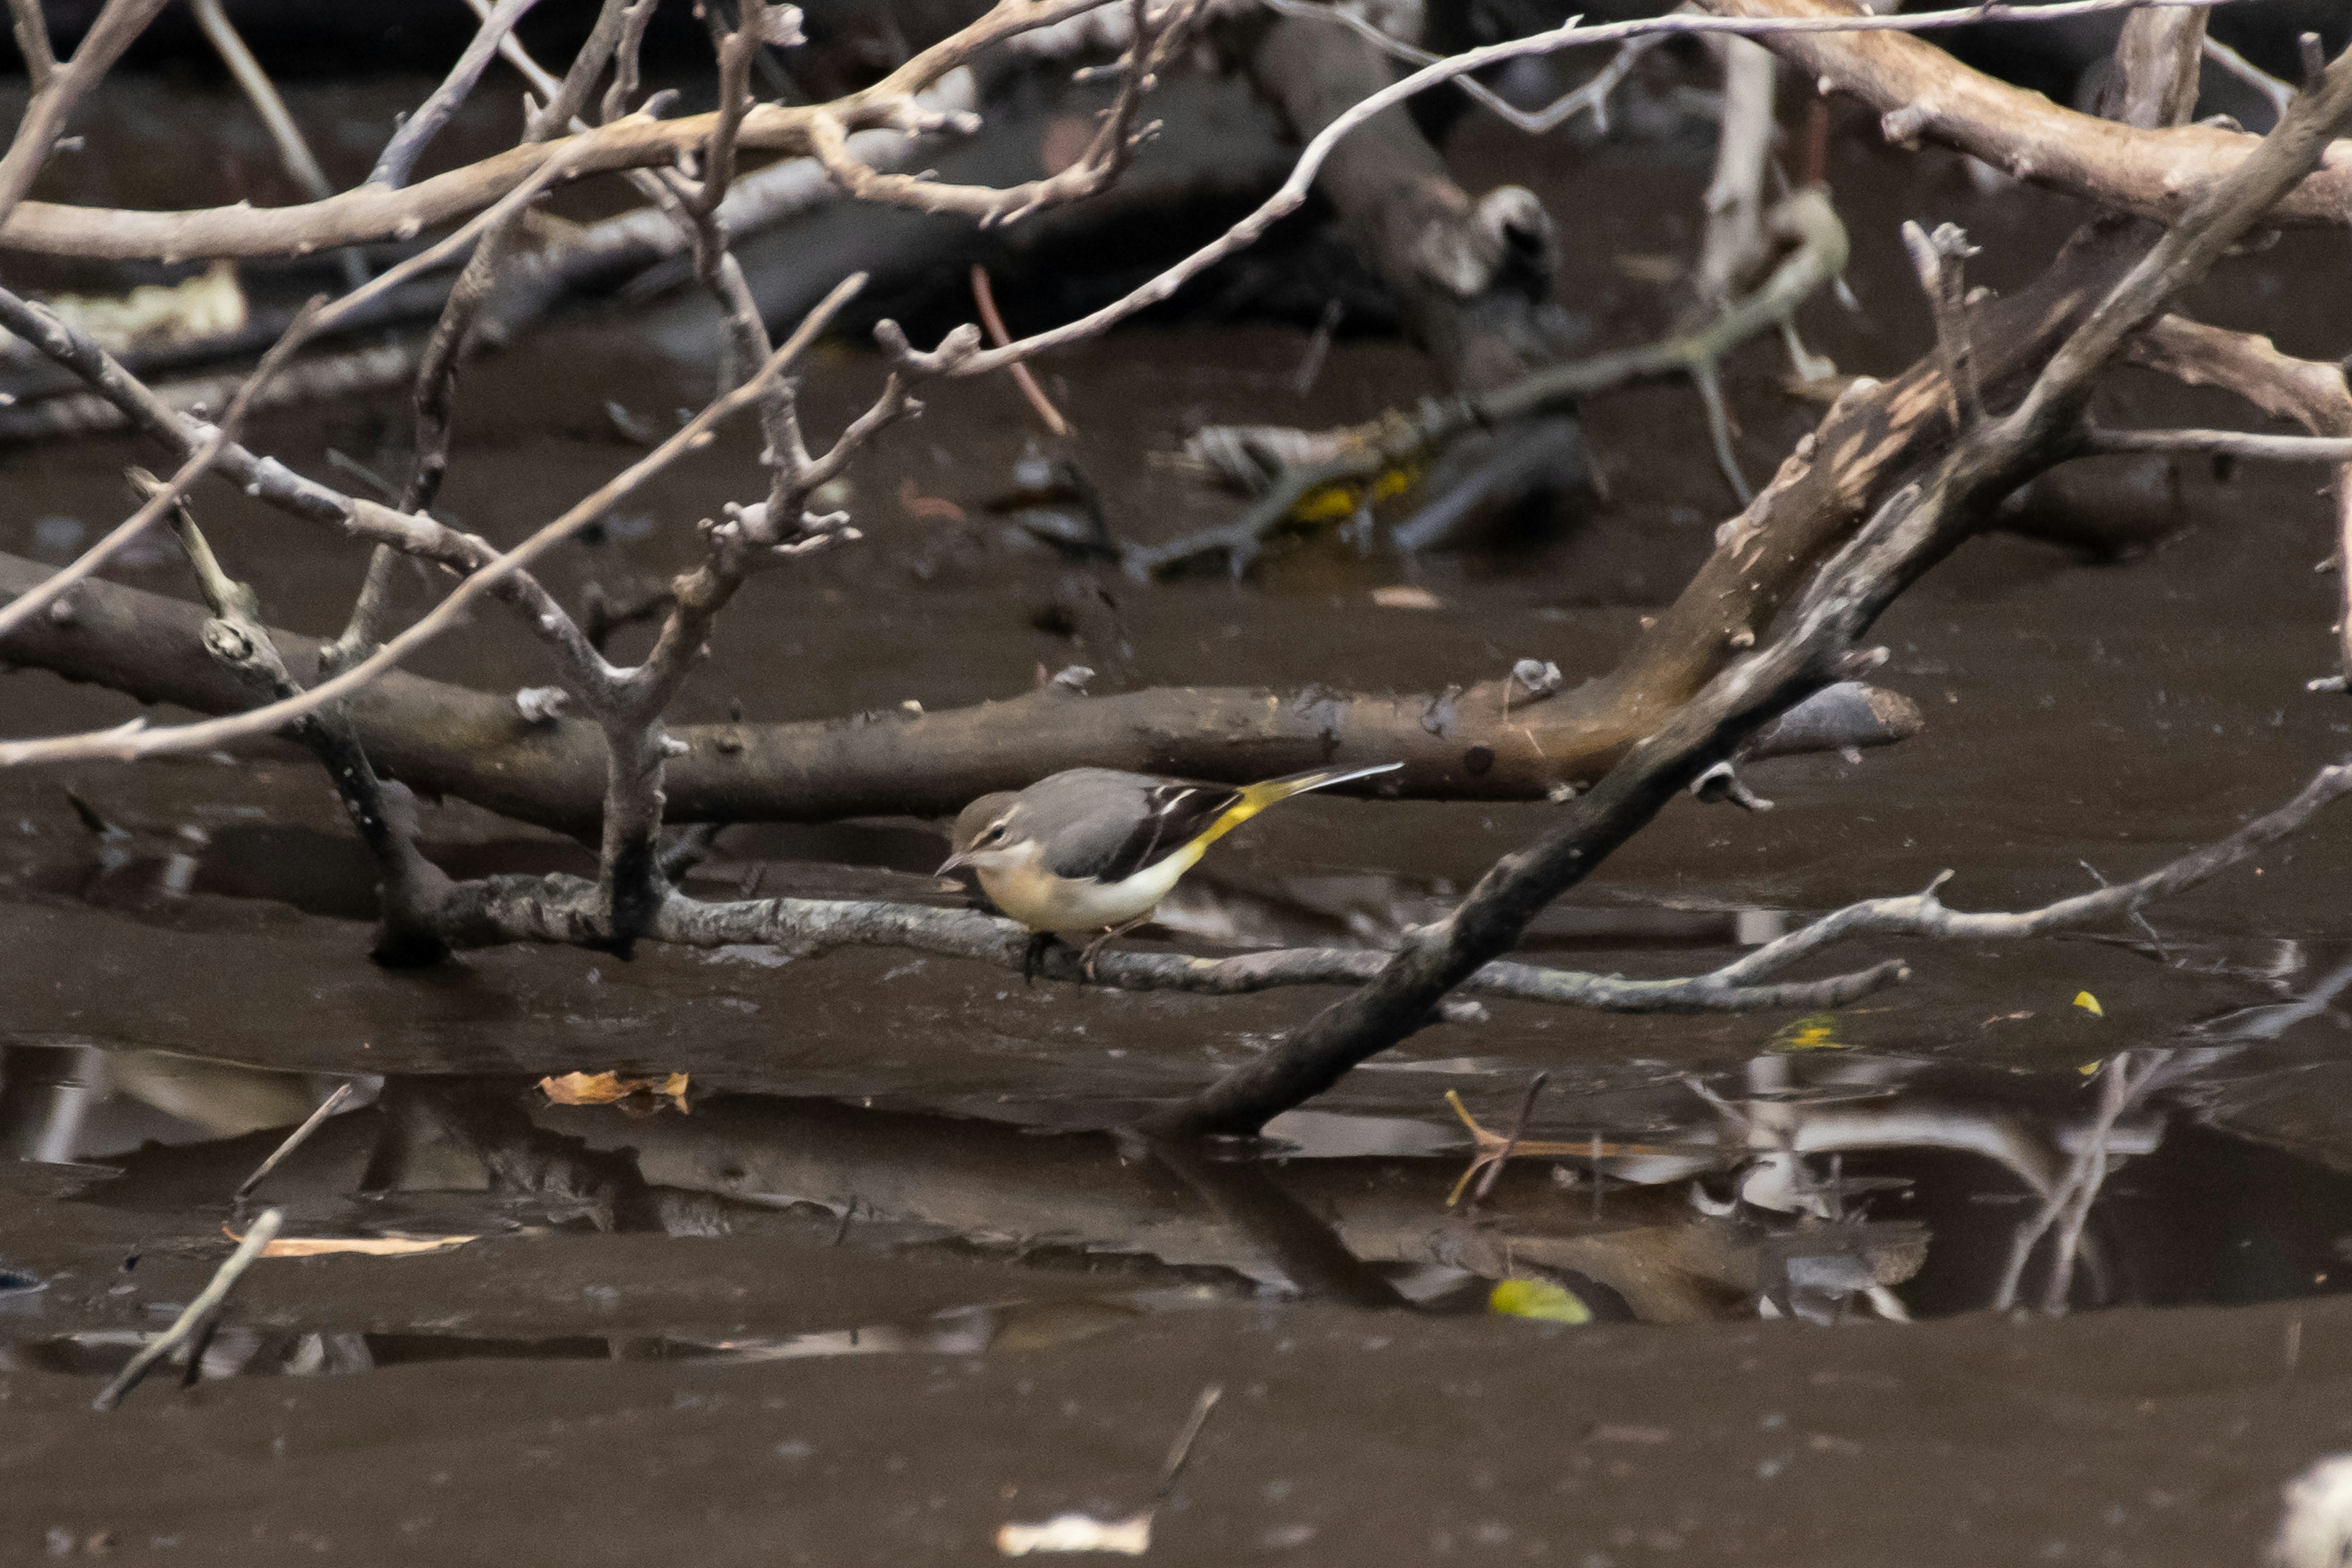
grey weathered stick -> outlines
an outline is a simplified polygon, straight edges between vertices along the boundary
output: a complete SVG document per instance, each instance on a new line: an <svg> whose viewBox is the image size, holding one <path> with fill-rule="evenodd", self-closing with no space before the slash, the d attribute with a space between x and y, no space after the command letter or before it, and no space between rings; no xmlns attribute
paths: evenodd
<svg viewBox="0 0 2352 1568"><path fill-rule="evenodd" d="M49 159L74 107L92 89L168 0L109 0L79 43L71 60L51 70L29 100L5 157L0 157L0 228L4 228ZM27 30L19 13L17 37L24 43ZM47 52L46 37L38 41L43 53ZM40 68L37 59L31 66L37 79Z"/></svg>
<svg viewBox="0 0 2352 1568"><path fill-rule="evenodd" d="M300 313L242 385L222 420L187 457L167 485L79 557L38 587L0 608L0 637L57 601L75 584L87 578L175 507L231 446L256 398L308 338L320 315L315 299Z"/></svg>
<svg viewBox="0 0 2352 1568"><path fill-rule="evenodd" d="M257 1217L235 1250L167 1331L143 1347L91 1403L95 1411L111 1410L163 1359L181 1344L187 1342L224 1303L242 1273L278 1233L283 1220L281 1210L271 1208Z"/></svg>
<svg viewBox="0 0 2352 1568"><path fill-rule="evenodd" d="M2238 51L2228 45L2208 36L2200 40L2203 56L2220 65L2225 71L2252 87L2271 103L2274 112L2282 115L2294 95L2294 89L2284 81L2255 66Z"/></svg>
<svg viewBox="0 0 2352 1568"><path fill-rule="evenodd" d="M323 200L332 194L331 185L280 95L224 10L221 0L189 0L200 27L259 115L278 149L286 171L312 200Z"/></svg>
<svg viewBox="0 0 2352 1568"><path fill-rule="evenodd" d="M0 289L0 321L57 359L89 377L92 384L151 418L153 433L175 435L184 460L171 482L171 499L152 501L47 582L0 608L0 637L29 618L133 540L216 464L254 489L266 475L289 481L294 478L272 459L257 459L236 441L237 427L271 380L310 337L362 310L370 301L430 265L425 258L469 242L476 233L489 231L524 206L561 172L561 162L445 240L331 304L307 306L238 391L221 424L214 427L156 405L153 394L56 315ZM325 492L332 521L347 522L357 509L349 499ZM279 489L296 494L298 482Z"/></svg>
<svg viewBox="0 0 2352 1568"><path fill-rule="evenodd" d="M356 1084L347 1081L340 1086L261 1163L232 1195L236 1200L244 1199L323 1123L341 1110L357 1091Z"/></svg>
<svg viewBox="0 0 2352 1568"><path fill-rule="evenodd" d="M40 0L8 0L15 39L26 66L30 85L35 93L45 89L58 68Z"/></svg>
<svg viewBox="0 0 2352 1568"><path fill-rule="evenodd" d="M759 398L866 280L861 273L845 280L803 321L800 330L745 384L711 403L664 443L509 552L499 553L468 575L435 608L357 664L300 694L228 717L157 729L124 727L97 733L0 744L0 766L100 755L123 760L190 749L208 749L232 740L267 733L354 692L461 618L467 605L581 530L680 457L706 444L710 428Z"/></svg>
<svg viewBox="0 0 2352 1568"><path fill-rule="evenodd" d="M383 150L368 178L368 184L390 189L405 185L415 162L464 102L497 50L499 42L537 0L502 0L479 27L447 76L423 105L408 116Z"/></svg>
<svg viewBox="0 0 2352 1568"><path fill-rule="evenodd" d="M1222 1384L1211 1384L1202 1389L1186 1423L1174 1440L1163 1467L1150 1506L1155 1510L1167 1501L1189 1460L1192 1448L1222 1395Z"/></svg>
<svg viewBox="0 0 2352 1568"><path fill-rule="evenodd" d="M227 207L173 213L26 203L0 229L0 243L13 248L104 258L286 255L408 235L477 209L540 166L547 149L521 148L397 191L369 184L321 202L281 208ZM1716 16L1689 14L1538 35L1440 61L1364 109L1364 119L1412 94L1509 58L1643 37L1727 33L1760 38L1919 31L1996 19L2037 22L2126 9L2146 0L2062 0L2047 6L1972 5L1914 15ZM912 94L993 43L1090 8L1103 0L1031 0L1001 5L963 31L918 54L885 79L831 104L797 108L761 104L743 120L740 145L803 154L835 127L929 131L940 122L912 107ZM2166 180L2194 180L2232 167L2252 143L2242 134L2201 131L2126 135L2074 174L2083 190L2160 216L2179 211L2178 187L2166 192ZM665 166L707 142L713 117L608 126L567 141L583 143L577 174ZM2273 215L2281 224L2341 225L2352 172L2333 168L2320 172ZM1008 358L1087 336L1172 292L1180 279L1156 280L1145 292L1036 343L1012 345ZM2015 120L2021 101L2037 100L2036 116L2075 116L2015 89L2000 98L1990 79L1973 78L1970 90L2000 98L1986 109L1992 120ZM1199 266L1231 253L1304 198L1314 171L1302 165L1296 195L1276 213L1253 215L1243 236ZM1943 71L1964 71L1942 53L1922 46ZM1710 0L1717 5L1792 4L1794 0ZM1968 127L2000 136L2007 124ZM2201 6L2233 0L2169 0Z"/></svg>
<svg viewBox="0 0 2352 1568"><path fill-rule="evenodd" d="M1542 109L1523 111L1474 77L1460 78L1456 84L1465 94L1520 131L1529 134L1545 134L1580 113L1591 113L1597 132L1608 130L1607 100L1640 59L1658 40L1643 37L1622 44L1609 64L1590 79ZM1341 24L1391 57L1417 67L1427 66L1443 58L1392 36L1355 12L1304 0L1260 0L1266 8L1285 16Z"/></svg>
<svg viewBox="0 0 2352 1568"><path fill-rule="evenodd" d="M2213 429L2126 430L2094 429L2085 437L2085 449L2094 453L2162 452L2214 454L2278 461L2342 463L2352 461L2352 437L2281 436Z"/></svg>

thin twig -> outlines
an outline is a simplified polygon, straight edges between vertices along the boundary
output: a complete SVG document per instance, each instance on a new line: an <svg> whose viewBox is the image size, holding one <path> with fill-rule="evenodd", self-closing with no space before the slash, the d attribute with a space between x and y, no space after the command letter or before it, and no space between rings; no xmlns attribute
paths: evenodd
<svg viewBox="0 0 2352 1568"><path fill-rule="evenodd" d="M240 388L222 420L186 458L164 488L75 561L37 587L0 608L0 637L59 599L73 584L91 575L173 508L230 447L257 397L307 340L322 312L318 300L307 305Z"/></svg>
<svg viewBox="0 0 2352 1568"><path fill-rule="evenodd" d="M71 59L49 72L29 100L5 156L0 158L0 227L5 227L47 163L74 108L100 81L169 0L109 0L80 40ZM20 10L16 16L18 41L26 41L26 25ZM45 36L38 46L46 53Z"/></svg>
<svg viewBox="0 0 2352 1568"><path fill-rule="evenodd" d="M92 1402L93 1410L110 1411L152 1370L153 1366L193 1335L223 1304L242 1273L278 1235L283 1219L281 1211L272 1207L257 1217L235 1250L167 1331L143 1347Z"/></svg>
<svg viewBox="0 0 2352 1568"><path fill-rule="evenodd" d="M347 1081L341 1085L257 1167L233 1194L234 1200L242 1201L325 1121L342 1109L358 1090L355 1082Z"/></svg>
<svg viewBox="0 0 2352 1568"><path fill-rule="evenodd" d="M1189 1460L1192 1450L1222 1395L1222 1385L1211 1383L1202 1389L1185 1424L1171 1445L1150 1506L1153 1511L1167 1502Z"/></svg>
<svg viewBox="0 0 2352 1568"><path fill-rule="evenodd" d="M40 0L8 0L15 39L26 66L30 88L36 94L47 89L58 67Z"/></svg>
<svg viewBox="0 0 2352 1568"><path fill-rule="evenodd" d="M1464 77L1458 84L1465 93L1517 129L1528 134L1545 134L1580 113L1590 112L1596 132L1605 134L1608 129L1607 100L1643 55L1657 43L1654 38L1637 38L1625 44L1601 70L1577 88L1538 110L1523 111L1475 78ZM1300 0L1261 0L1266 8L1287 16L1339 23L1393 58L1420 68L1442 58L1392 36L1353 10Z"/></svg>
<svg viewBox="0 0 2352 1568"><path fill-rule="evenodd" d="M1532 1076L1524 1092L1510 1131L1493 1158L1472 1194L1469 1206L1473 1209L1488 1195L1508 1161L1519 1145L1529 1125L1537 1099L1549 1080L1549 1074L1539 1071Z"/></svg>
<svg viewBox="0 0 2352 1568"><path fill-rule="evenodd" d="M94 756L131 760L140 757L216 747L230 741L265 734L362 688L461 619L471 601L568 539L685 454L707 444L710 428L756 400L808 345L866 280L862 272L845 280L804 319L800 328L750 382L711 403L660 446L523 542L467 576L436 608L356 665L301 694L233 716L155 729L135 723L100 732L0 744L0 766Z"/></svg>
<svg viewBox="0 0 2352 1568"><path fill-rule="evenodd" d="M1968 321L1963 268L1966 258L1979 253L1961 229L1950 224L1939 225L1931 235L1916 222L1905 221L1901 232L1931 310L1937 331L1937 352L1942 366L1955 428L1965 435L1982 418L1983 409L1973 344Z"/></svg>
<svg viewBox="0 0 2352 1568"><path fill-rule="evenodd" d="M199 26L261 118L277 148L285 171L312 201L324 200L332 195L332 187L278 91L226 13L222 0L189 0ZM357 248L346 247L339 253L347 288L357 289L367 281L365 262Z"/></svg>
<svg viewBox="0 0 2352 1568"><path fill-rule="evenodd" d="M1045 395L1027 365L1017 362L1010 367L1012 375L1027 400L1052 434L1060 438L1067 438L1072 433L1071 426ZM973 263L970 270L971 283L981 321L992 344L1002 347L1011 340L995 300L988 271L982 264Z"/></svg>
<svg viewBox="0 0 2352 1568"><path fill-rule="evenodd" d="M493 14L482 23L449 73L425 103L406 118L383 150L367 179L370 186L397 188L405 185L416 161L465 101L495 53L499 40L536 4L536 0L500 0Z"/></svg>
<svg viewBox="0 0 2352 1568"><path fill-rule="evenodd" d="M2338 463L2352 462L2352 437L2273 435L2213 429L2121 430L2095 427L2084 435L2085 450L2095 453L2157 452L2221 454L2242 458L2284 461Z"/></svg>
<svg viewBox="0 0 2352 1568"><path fill-rule="evenodd" d="M2275 113L2283 115L2296 92L2291 85L2255 66L2238 51L2208 34L2200 42L2203 56L2253 89L2270 102Z"/></svg>

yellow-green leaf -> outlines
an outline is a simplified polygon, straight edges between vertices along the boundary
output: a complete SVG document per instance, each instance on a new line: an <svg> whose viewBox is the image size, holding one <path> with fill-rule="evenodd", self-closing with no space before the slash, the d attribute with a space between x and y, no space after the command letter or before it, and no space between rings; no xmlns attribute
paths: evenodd
<svg viewBox="0 0 2352 1568"><path fill-rule="evenodd" d="M2073 1005L2088 1012L2095 1016L2104 1016L2104 1011L2097 998L2092 994L2085 990L2078 993L2074 999Z"/></svg>
<svg viewBox="0 0 2352 1568"><path fill-rule="evenodd" d="M1592 1312L1581 1300L1564 1288L1540 1280L1513 1279L1497 1282L1490 1291L1489 1305L1492 1312L1534 1320L1575 1324L1590 1323Z"/></svg>
<svg viewBox="0 0 2352 1568"><path fill-rule="evenodd" d="M1837 1017L1832 1013L1816 1013L1801 1018L1787 1026L1773 1037L1772 1049L1782 1051L1848 1048L1846 1043L1835 1037Z"/></svg>

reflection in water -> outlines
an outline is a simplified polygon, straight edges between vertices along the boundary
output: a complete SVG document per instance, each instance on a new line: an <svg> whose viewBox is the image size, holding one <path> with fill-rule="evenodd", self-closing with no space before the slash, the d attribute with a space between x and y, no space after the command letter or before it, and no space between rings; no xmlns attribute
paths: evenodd
<svg viewBox="0 0 2352 1568"><path fill-rule="evenodd" d="M685 1115L551 1106L523 1079L392 1078L322 1126L261 1183L251 1201L285 1208L293 1235L481 1234L468 1266L499 1269L497 1237L542 1230L779 1237L802 1242L813 1278L835 1257L943 1252L1107 1279L1099 1293L977 1304L929 1317L780 1336L667 1332L467 1336L429 1327L225 1329L205 1352L204 1374L316 1374L461 1356L752 1361L886 1352L979 1353L1062 1344L1157 1311L1258 1298L1321 1300L1386 1310L1477 1311L1504 1278L1559 1285L1599 1318L1663 1322L1761 1316L1905 1318L2017 1304L2058 1310L2116 1304L2258 1300L2326 1291L2352 1223L2352 1177L2203 1123L2198 1101L2281 1016L2267 1009L2208 1026L2209 1046L2127 1051L2060 1080L1835 1051L1768 1053L1729 1076L1545 1108L1470 1213L1445 1202L1465 1163L1491 1164L1503 1141L1474 1124L1475 1146L1443 1110L1427 1121L1299 1114L1257 1145L1165 1150L1100 1133L1045 1135L1014 1125L752 1095L708 1096ZM0 1060L0 1148L58 1180L0 1179L0 1200L47 1203L66 1194L205 1245L236 1213L227 1198L333 1080L152 1054L12 1047ZM30 1364L100 1375L130 1357L149 1331L110 1321L61 1322L25 1277L0 1338ZM2324 1008L2352 982L2347 969L2284 1007Z"/></svg>
<svg viewBox="0 0 2352 1568"><path fill-rule="evenodd" d="M637 1334L579 1334L534 1337L469 1335L443 1332L307 1332L235 1328L215 1334L202 1353L199 1375L205 1380L250 1375L309 1376L350 1374L428 1362L489 1360L755 1363L876 1354L921 1353L963 1355L1038 1350L1087 1339L1148 1315L1210 1305L1229 1299L1222 1291L1196 1287L955 1308L916 1321L770 1338L740 1337L703 1339ZM28 1366L64 1373L111 1378L159 1334L131 1330L92 1330L34 1339L0 1352Z"/></svg>

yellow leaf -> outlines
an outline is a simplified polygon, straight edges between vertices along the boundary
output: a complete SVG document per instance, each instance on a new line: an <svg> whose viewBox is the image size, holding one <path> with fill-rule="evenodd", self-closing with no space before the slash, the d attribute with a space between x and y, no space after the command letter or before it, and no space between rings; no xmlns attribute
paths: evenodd
<svg viewBox="0 0 2352 1568"><path fill-rule="evenodd" d="M2082 1076L2088 1077L2095 1075L2103 1064L2099 1059L2083 1064L2078 1069L2078 1073Z"/></svg>
<svg viewBox="0 0 2352 1568"><path fill-rule="evenodd" d="M1290 516L1302 522L1318 522L1337 521L1351 516L1358 507L1358 492L1352 486L1334 485L1309 491L1293 506Z"/></svg>
<svg viewBox="0 0 2352 1568"><path fill-rule="evenodd" d="M2104 1016L2104 1011L2097 998L2092 994L2085 990L2078 993L2073 1001L2073 1005L2088 1012L2095 1016Z"/></svg>
<svg viewBox="0 0 2352 1568"><path fill-rule="evenodd" d="M1772 1048L1782 1051L1848 1048L1846 1043L1835 1037L1836 1018L1832 1013L1819 1013L1803 1017L1784 1027L1773 1039Z"/></svg>
<svg viewBox="0 0 2352 1568"><path fill-rule="evenodd" d="M670 1100L679 1110L686 1111L689 1075L680 1072L661 1077L623 1078L611 1070L593 1074L578 1072L543 1078L538 1086L553 1104L574 1106L600 1105L625 1101L640 1095Z"/></svg>
<svg viewBox="0 0 2352 1568"><path fill-rule="evenodd" d="M1576 1324L1589 1323L1592 1319L1591 1311L1577 1296L1561 1287L1545 1281L1515 1279L1499 1281L1489 1293L1489 1308L1495 1313L1540 1321Z"/></svg>

